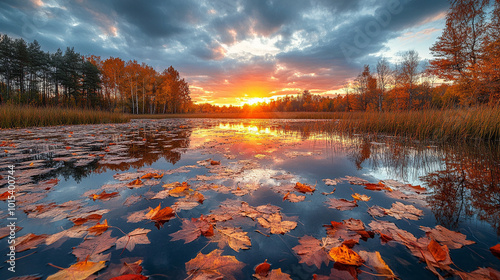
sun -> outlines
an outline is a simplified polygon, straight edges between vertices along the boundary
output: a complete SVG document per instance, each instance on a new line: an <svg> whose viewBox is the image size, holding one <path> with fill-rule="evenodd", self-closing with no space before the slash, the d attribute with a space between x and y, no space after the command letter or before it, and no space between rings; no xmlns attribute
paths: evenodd
<svg viewBox="0 0 500 280"><path fill-rule="evenodd" d="M253 105L258 104L256 103L261 103L268 102L268 98L260 97L253 97L248 99L243 102L244 104Z"/></svg>

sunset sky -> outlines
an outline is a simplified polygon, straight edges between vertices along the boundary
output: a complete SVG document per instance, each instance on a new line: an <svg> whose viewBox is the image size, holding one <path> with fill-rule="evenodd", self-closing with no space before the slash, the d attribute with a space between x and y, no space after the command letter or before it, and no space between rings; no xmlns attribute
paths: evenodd
<svg viewBox="0 0 500 280"><path fill-rule="evenodd" d="M220 105L250 103L267 98L291 94L307 89L316 94L332 94L337 92L345 82L356 77L364 64L369 64L374 72L377 60L383 55L393 62L397 62L397 53L413 49L417 50L423 59L431 58L429 48L441 33L445 23L445 16L449 5L447 0L309 0L241 1L233 0L211 1L183 0L176 1L92 0L63 1L43 0L0 0L0 32L15 38L23 38L29 42L37 40L45 51L54 52L58 48L65 49L68 45L84 55L92 54L107 58L111 56L128 60L132 59L149 64L159 71L171 65L180 72L190 85L192 99L198 103L207 102Z"/></svg>

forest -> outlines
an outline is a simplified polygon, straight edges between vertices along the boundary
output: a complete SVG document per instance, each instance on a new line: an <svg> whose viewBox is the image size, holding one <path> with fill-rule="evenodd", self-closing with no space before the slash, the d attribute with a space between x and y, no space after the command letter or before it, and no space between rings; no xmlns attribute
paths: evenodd
<svg viewBox="0 0 500 280"><path fill-rule="evenodd" d="M134 60L127 61L112 57L104 60L94 55L84 56L69 47L64 52L59 49L54 53L43 52L37 40L30 43L3 35L0 40L0 103L25 104L40 106L60 106L74 108L88 108L116 112L137 114L194 113L284 112L299 112L394 111L451 108L464 108L486 104L495 106L500 99L500 1L496 0L492 6L488 0L467 1L451 1L451 6L446 18L446 25L442 34L430 49L434 57L431 61L423 61L414 49L400 53L394 63L382 57L373 70L366 64L354 80L345 82L342 92L333 96L315 95L306 89L299 93L278 98L269 102L241 106L220 106L209 104L197 104L191 101L189 85L172 66L160 72L145 63L140 64Z"/></svg>
<svg viewBox="0 0 500 280"><path fill-rule="evenodd" d="M0 76L3 80L0 84L0 103L23 104L38 106L57 106L73 108L92 109L136 114L173 113L179 113L186 112L190 107L191 103L188 84L172 66L160 72L145 63L139 64L136 60L126 61L113 57L103 60L99 57L94 55L84 56L69 47L64 52L59 49L54 53L44 52L36 40L28 44L22 38L14 39L4 34L0 40Z"/></svg>

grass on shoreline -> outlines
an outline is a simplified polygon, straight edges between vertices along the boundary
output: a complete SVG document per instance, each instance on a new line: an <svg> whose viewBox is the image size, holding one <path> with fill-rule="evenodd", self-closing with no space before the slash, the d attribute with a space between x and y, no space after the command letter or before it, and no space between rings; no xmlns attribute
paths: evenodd
<svg viewBox="0 0 500 280"><path fill-rule="evenodd" d="M131 119L127 116L119 113L114 113L95 110L73 109L54 107L40 107L11 105L0 105L0 128L14 128L37 127L46 126L65 125L88 124L111 123L127 122Z"/></svg>
<svg viewBox="0 0 500 280"><path fill-rule="evenodd" d="M1 105L0 110L0 128L78 124L116 123L126 122L132 119L194 118L248 119L326 119L339 120L324 123L325 131L337 131L351 133L359 133L364 132L403 136L421 140L427 139L444 141L459 140L500 140L500 106L490 107L485 106L465 109L432 110L387 112L269 112L247 113L227 113L223 114L215 113L186 114L148 115L133 115L90 110L56 108L56 107L39 108L29 106Z"/></svg>

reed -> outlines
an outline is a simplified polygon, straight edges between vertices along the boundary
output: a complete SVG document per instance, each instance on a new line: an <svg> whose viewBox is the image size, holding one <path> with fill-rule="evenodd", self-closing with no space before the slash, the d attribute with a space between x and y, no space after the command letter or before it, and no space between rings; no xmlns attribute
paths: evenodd
<svg viewBox="0 0 500 280"><path fill-rule="evenodd" d="M458 140L472 140L476 139L489 140L500 140L500 107L490 107L484 106L474 108L462 109L432 110L395 112L370 112L346 113L339 118L340 120L330 125L330 130L335 130L353 133L362 132L374 132L407 137L422 140L426 139L447 141Z"/></svg>
<svg viewBox="0 0 500 280"><path fill-rule="evenodd" d="M63 125L86 124L110 123L129 122L129 117L119 113L114 113L95 110L73 109L54 107L43 107L25 106L4 104L0 106L0 128L18 128L25 127L46 126Z"/></svg>

